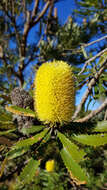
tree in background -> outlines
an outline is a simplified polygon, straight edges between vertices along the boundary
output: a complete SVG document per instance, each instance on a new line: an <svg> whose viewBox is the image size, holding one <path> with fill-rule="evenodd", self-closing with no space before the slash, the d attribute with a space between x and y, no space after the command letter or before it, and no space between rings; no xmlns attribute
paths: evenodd
<svg viewBox="0 0 107 190"><path fill-rule="evenodd" d="M2 176L1 181L6 185L6 179L12 179L10 186L15 183L14 173L17 177L20 173L21 169L32 154L33 158L37 147L33 146L27 155L27 147L24 148L25 156L22 153L22 149L17 151L13 150L10 153L10 160L15 157L15 161L9 161L6 168L4 174L3 174L5 163L6 165L4 158L11 146L21 138L26 138L33 133L38 132L33 129L25 129L31 125L42 124L36 119L31 119L32 114L34 117L34 112L30 110L21 110L24 108L29 108L33 110L33 98L31 98L33 91L33 85L34 75L39 66L46 61L60 60L65 61L72 65L73 71L75 75L75 87L77 95L81 91L82 87L86 86L86 92L84 93L80 103L76 108L72 120L73 121L72 125L82 126L87 125L83 122L98 122L98 120L107 120L107 111L105 111L107 107L107 89L106 91L107 83L107 78L106 74L107 64L107 50L106 46L107 38L106 34L107 28L106 29L107 19L107 5L106 1L76 1L77 5L77 9L72 14L63 25L61 25L57 13L55 6L58 1L50 0L37 0L33 1L29 0L25 1L2 0L0 3L0 103L1 103L0 107L1 117L0 121L1 135L0 139L1 163L4 159L1 169L0 176ZM68 189L69 188L79 188L77 183L75 187L75 179L71 182L71 186L68 185L68 176L64 178L62 169L59 175L48 176L43 170L39 177L40 177L34 186L36 188L40 188L40 181L47 181L47 190L51 185L53 189L56 188L52 178L56 180L62 188ZM34 160L31 160L28 166L21 175L21 179L27 181L26 173L33 164L36 171L37 164L35 165ZM57 159L59 159L58 154L57 144L52 141L51 144L54 150L50 150L48 143L47 148L50 154L54 153ZM101 104L97 110L93 111L89 110L89 104L101 99ZM11 114L6 111L5 105L11 104L23 108L13 107L7 109L15 114L16 112L20 114L23 112L22 116L14 116L14 120ZM46 150L43 145L43 149L39 148L40 157L38 156L39 160L44 157L42 152ZM44 168L44 163L49 157L48 152L45 152L44 160L41 167ZM67 140L59 134L58 137L62 142ZM104 129L101 131L105 132L107 123L104 122L102 125ZM92 151L88 153L89 157L92 157ZM65 184L60 183L63 178L65 180ZM23 189L23 185L19 185L18 188ZM78 21L78 17L82 16L80 22ZM30 96L24 89L29 90ZM41 131L43 127L39 126L39 131ZM56 166L60 169L63 164L61 162L61 166ZM91 183L95 180L95 178L92 178ZM12 90L16 87L20 87L15 90ZM96 149L96 154L100 154ZM24 188L29 189L29 185ZM50 182L48 181L47 178L49 178ZM65 131L68 135L68 131Z"/></svg>

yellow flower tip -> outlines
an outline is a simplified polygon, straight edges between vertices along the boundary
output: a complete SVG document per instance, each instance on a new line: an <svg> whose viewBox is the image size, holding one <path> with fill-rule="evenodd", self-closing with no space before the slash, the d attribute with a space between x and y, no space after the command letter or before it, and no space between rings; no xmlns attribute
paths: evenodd
<svg viewBox="0 0 107 190"><path fill-rule="evenodd" d="M46 123L55 123L57 122L62 124L63 123L71 121L71 117L72 117L74 111L75 97L74 83L72 69L70 65L63 61L55 61L51 62L48 62L41 65L38 70L36 74L34 84L35 88L34 92L35 110L37 113L38 118L42 121Z"/></svg>
<svg viewBox="0 0 107 190"><path fill-rule="evenodd" d="M47 160L45 167L48 172L50 172L54 171L54 168L55 164L54 160L49 160L48 162Z"/></svg>

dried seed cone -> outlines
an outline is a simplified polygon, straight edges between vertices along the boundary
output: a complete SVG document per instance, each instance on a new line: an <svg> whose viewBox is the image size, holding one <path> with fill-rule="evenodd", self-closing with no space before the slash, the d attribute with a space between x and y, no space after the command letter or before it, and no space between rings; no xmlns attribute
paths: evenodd
<svg viewBox="0 0 107 190"><path fill-rule="evenodd" d="M35 88L34 93L35 109L37 113L38 118L42 121L46 123L54 123L58 122L62 124L63 123L68 122L70 121L74 111L74 105L75 99L73 75L71 66L66 63L67 62L59 61L52 61L54 62L45 63L41 65L36 74L35 80L34 82Z"/></svg>

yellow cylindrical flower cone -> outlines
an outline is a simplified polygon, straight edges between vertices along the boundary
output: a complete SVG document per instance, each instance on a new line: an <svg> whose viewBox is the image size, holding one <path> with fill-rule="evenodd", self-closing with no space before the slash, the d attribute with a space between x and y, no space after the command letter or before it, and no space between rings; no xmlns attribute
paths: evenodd
<svg viewBox="0 0 107 190"><path fill-rule="evenodd" d="M67 62L61 61L54 61L52 62L48 62L41 65L36 74L35 80L34 82L35 88L34 93L35 109L37 113L38 118L42 121L46 123L54 123L58 122L62 124L63 123L68 122L70 121L74 111L74 105L75 99L73 75L71 66L66 63Z"/></svg>
<svg viewBox="0 0 107 190"><path fill-rule="evenodd" d="M50 160L46 162L45 167L48 172L50 172L54 171L54 167L55 163L54 160Z"/></svg>

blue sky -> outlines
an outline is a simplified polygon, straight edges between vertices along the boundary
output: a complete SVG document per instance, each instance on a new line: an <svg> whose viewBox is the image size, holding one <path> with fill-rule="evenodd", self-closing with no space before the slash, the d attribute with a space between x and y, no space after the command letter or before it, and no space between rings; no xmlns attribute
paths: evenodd
<svg viewBox="0 0 107 190"><path fill-rule="evenodd" d="M55 4L55 6L57 9L59 22L62 24L64 24L67 20L68 16L70 16L73 9L75 9L75 0L63 0L59 1L59 2ZM36 36L35 32L35 28L36 27L32 28L31 32L30 30L28 41L30 41L30 43L33 38L35 34Z"/></svg>
<svg viewBox="0 0 107 190"><path fill-rule="evenodd" d="M58 9L58 14L59 20L62 24L65 23L69 15L71 15L72 10L75 9L75 1L73 0L61 0L63 1L58 2L55 7L59 8Z"/></svg>

